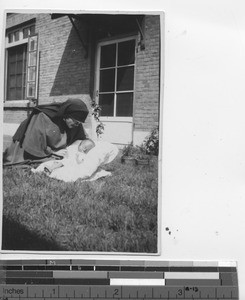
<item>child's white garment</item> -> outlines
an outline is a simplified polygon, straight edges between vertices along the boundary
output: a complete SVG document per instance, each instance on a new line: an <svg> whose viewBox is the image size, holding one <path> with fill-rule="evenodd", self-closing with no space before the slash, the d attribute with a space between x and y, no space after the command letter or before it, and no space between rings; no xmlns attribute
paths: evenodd
<svg viewBox="0 0 245 300"><path fill-rule="evenodd" d="M115 159L119 151L117 147L109 142L101 141L96 143L95 147L90 150L85 156L83 161L81 163L77 163L75 159L69 163L69 159L75 158L77 152L77 148L80 141L76 141L76 142L67 148L68 153L68 157L63 167L56 169L48 176L54 178L67 182L73 182L78 179L89 180L95 180L101 177L111 175L111 173L103 170L98 171L99 167L108 163L109 163ZM44 168L47 167L53 163L51 160L47 162L43 163L36 169L32 169L33 172L40 172L44 171Z"/></svg>
<svg viewBox="0 0 245 300"><path fill-rule="evenodd" d="M58 162L61 163L62 163L63 167L71 167L76 168L79 164L83 162L86 156L86 153L80 152L77 149L77 152L71 153L68 152L66 157L61 160L55 161L54 163ZM79 155L79 159L78 157Z"/></svg>

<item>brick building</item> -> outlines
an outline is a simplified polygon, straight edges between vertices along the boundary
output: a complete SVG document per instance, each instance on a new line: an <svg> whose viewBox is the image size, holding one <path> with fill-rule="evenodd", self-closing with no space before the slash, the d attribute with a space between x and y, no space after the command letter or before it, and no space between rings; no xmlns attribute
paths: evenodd
<svg viewBox="0 0 245 300"><path fill-rule="evenodd" d="M31 108L37 104L43 104L64 101L69 98L80 98L86 103L91 113L91 99L95 100L102 108L100 119L106 127L102 138L119 145L124 145L128 143L140 144L153 128L158 127L159 117L160 91L160 15L143 15L83 14L57 14L39 13L35 14L17 13L9 13L6 18L5 67L4 116L4 146L6 146L20 122L28 116ZM90 112L84 127L90 137L96 138L96 123Z"/></svg>

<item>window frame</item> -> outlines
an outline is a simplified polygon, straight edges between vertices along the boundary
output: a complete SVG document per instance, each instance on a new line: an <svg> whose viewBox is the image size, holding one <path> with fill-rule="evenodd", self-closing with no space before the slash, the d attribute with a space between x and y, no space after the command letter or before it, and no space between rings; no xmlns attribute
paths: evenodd
<svg viewBox="0 0 245 300"><path fill-rule="evenodd" d="M37 33L29 36L28 35L27 54L27 63L26 70L27 68L26 75L26 99L33 100L37 100L37 95L38 81L38 77L39 67L38 69L39 63L39 50L38 35ZM28 89L30 82L34 83L35 87L34 94L34 98L33 96L29 96L29 89ZM35 80L29 80L29 69L35 67ZM32 53L35 52L35 65L31 65L30 60L30 53ZM31 46L30 47L31 42L31 39L33 39L36 38L36 42L35 40L36 45L36 49L32 50L30 50Z"/></svg>
<svg viewBox="0 0 245 300"><path fill-rule="evenodd" d="M27 99L14 99L16 100L7 99L9 90L8 85L10 84L9 79L10 79L9 68L9 50L17 47L21 47L22 49L22 54L21 52L22 57L24 52L25 51L26 58L27 58L27 47L28 47L25 42L21 44L17 45L13 47L9 47L6 54L7 61L6 68L6 72L5 89L5 97L6 101L23 101ZM23 69L24 69L25 67L25 75L27 70L26 65L27 67L27 61L25 61L25 66L23 62ZM24 94L26 94L26 82L25 85L22 85L22 88L23 89L24 86L25 88ZM24 75L24 74L23 70L22 70L21 74ZM16 71L15 73L15 77L17 75ZM17 53L20 54L20 51ZM23 94L23 90L22 90L22 94ZM24 49L22 48L25 48L25 50ZM16 89L16 86L15 87Z"/></svg>
<svg viewBox="0 0 245 300"><path fill-rule="evenodd" d="M123 122L131 122L133 121L134 113L135 91L136 76L137 56L137 50L136 52L137 46L138 36L136 35L128 35L130 36L119 37L115 37L112 39L101 41L99 41L97 45L96 58L96 70L95 72L96 76L95 93L96 103L100 104L99 103L99 94L103 94L103 92L99 93L100 69L100 63L101 47L107 45L113 44L114 43L119 44L117 43L133 40L135 41L135 59L133 64L126 65L129 66L133 66L134 68L133 90L117 91L116 90L116 82L115 80L114 100L114 105L113 116L100 116L101 121ZM126 93L128 92L132 92L133 94L133 101L132 116L116 116L116 101L115 96L118 94L122 93ZM116 65L115 68L119 69L126 66L120 66ZM116 52L117 54L118 56L118 52ZM115 79L116 81L116 77L115 75Z"/></svg>
<svg viewBox="0 0 245 300"><path fill-rule="evenodd" d="M4 107L27 107L35 105L38 97L38 84L39 62L39 50L38 33L35 32L31 35L31 27L36 26L35 21L24 26L15 27L11 30L11 28L6 30L5 43L5 62L4 67L5 65L4 74ZM9 100L7 99L8 77L8 68L9 60L8 50L15 47L20 46L25 44L27 49L26 52L27 57L26 66L26 86L25 95L24 99ZM29 46L29 39L33 36L37 36L37 44L36 67L35 82L36 84L35 89L35 93L34 97L28 98L27 95L27 82L28 84L27 76L27 72L29 63L28 58L29 50L28 52ZM16 41L9 42L9 35L12 34L14 35L17 31L20 38ZM28 36L24 38L24 30L28 28Z"/></svg>

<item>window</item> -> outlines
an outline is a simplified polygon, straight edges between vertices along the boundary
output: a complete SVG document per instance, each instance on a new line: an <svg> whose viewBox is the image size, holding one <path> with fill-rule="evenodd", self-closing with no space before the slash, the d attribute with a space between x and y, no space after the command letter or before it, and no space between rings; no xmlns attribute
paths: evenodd
<svg viewBox="0 0 245 300"><path fill-rule="evenodd" d="M101 116L114 117L132 117L133 113L134 84L135 62L135 39L131 39L129 40L125 40L102 45L100 49L99 78L99 88L98 92L99 100L99 105L102 107Z"/></svg>
<svg viewBox="0 0 245 300"><path fill-rule="evenodd" d="M6 36L6 59L7 57L6 66L6 100L14 100L37 99L37 87L38 55L38 37L35 33L35 25L30 25L30 26L17 29L13 31L8 32Z"/></svg>
<svg viewBox="0 0 245 300"><path fill-rule="evenodd" d="M8 58L7 81L7 100L16 100L25 99L26 83L26 55L27 53L26 48L27 48L25 44L23 45L17 46L9 49L8 52Z"/></svg>
<svg viewBox="0 0 245 300"><path fill-rule="evenodd" d="M37 43L38 42L37 35L35 35L30 37L29 36L28 49L28 53L27 76L27 93L26 97L29 98L34 99L38 96L36 96L37 86L37 59L38 61L37 52L38 48Z"/></svg>

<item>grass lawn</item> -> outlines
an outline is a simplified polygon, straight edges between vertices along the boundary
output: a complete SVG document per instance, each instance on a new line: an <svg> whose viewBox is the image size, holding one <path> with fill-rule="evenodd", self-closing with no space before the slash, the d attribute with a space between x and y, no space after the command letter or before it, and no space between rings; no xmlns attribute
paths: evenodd
<svg viewBox="0 0 245 300"><path fill-rule="evenodd" d="M103 168L112 172L112 176L92 182L83 182L65 183L48 177L44 174L33 174L30 169L23 169L16 167L4 168L3 173L3 241L2 246L3 250L72 251L95 251L153 253L157 252L157 217L158 195L158 162L156 156L151 156L150 166L134 166L120 163L120 156Z"/></svg>

